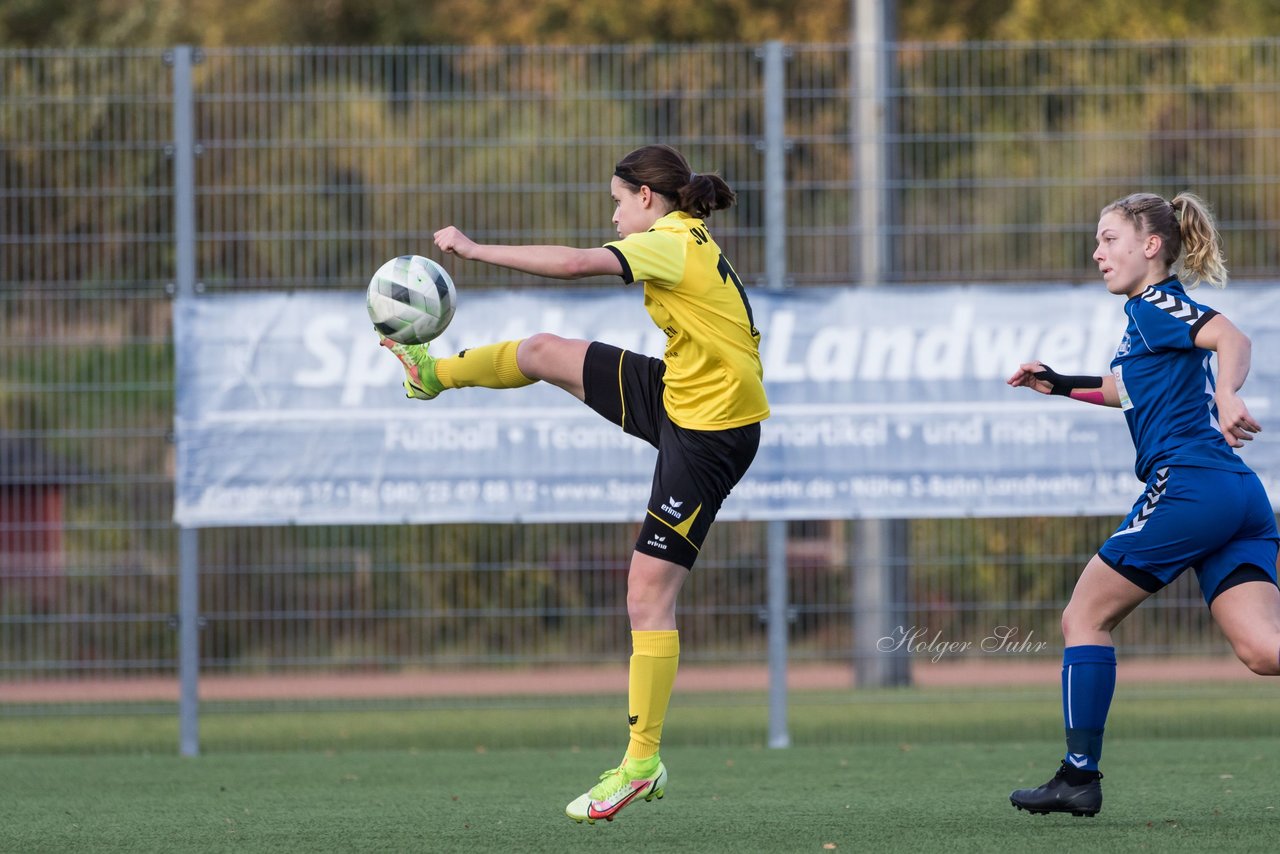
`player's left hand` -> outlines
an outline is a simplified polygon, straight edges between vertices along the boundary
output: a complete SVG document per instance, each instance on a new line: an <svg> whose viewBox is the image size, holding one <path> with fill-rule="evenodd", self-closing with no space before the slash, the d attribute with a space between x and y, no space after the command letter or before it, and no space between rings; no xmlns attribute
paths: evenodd
<svg viewBox="0 0 1280 854"><path fill-rule="evenodd" d="M1251 441L1262 428L1249 412L1243 401L1238 395L1220 390L1216 396L1220 429L1228 444L1235 448L1242 447L1245 441Z"/></svg>

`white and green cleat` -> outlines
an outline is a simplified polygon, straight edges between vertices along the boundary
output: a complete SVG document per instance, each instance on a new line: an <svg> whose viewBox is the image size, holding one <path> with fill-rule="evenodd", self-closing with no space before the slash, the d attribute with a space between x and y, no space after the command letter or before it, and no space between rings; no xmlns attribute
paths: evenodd
<svg viewBox="0 0 1280 854"><path fill-rule="evenodd" d="M629 762L625 760L622 765L603 773L600 777L600 782L589 791L573 801L566 808L566 815L578 823L586 822L592 824L601 819L611 822L622 809L638 800L650 801L663 798L668 775L664 766L659 760L652 770L642 773L635 773L628 768Z"/></svg>
<svg viewBox="0 0 1280 854"><path fill-rule="evenodd" d="M434 399L444 388L437 378L435 367L436 358L428 354L428 344L399 344L383 336L380 343L394 354L403 365L406 375L403 385L407 397L424 400Z"/></svg>

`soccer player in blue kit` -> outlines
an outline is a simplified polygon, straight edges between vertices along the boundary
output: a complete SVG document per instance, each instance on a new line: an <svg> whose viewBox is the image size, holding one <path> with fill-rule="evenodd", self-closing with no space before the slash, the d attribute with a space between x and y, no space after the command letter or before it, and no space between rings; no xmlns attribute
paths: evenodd
<svg viewBox="0 0 1280 854"><path fill-rule="evenodd" d="M1016 790L1010 796L1013 806L1035 813L1066 812L1093 817L1102 806L1099 766L1105 722L1115 686L1116 658L1111 631L1144 600L1191 567L1195 570L1205 602L1242 662L1259 675L1280 675L1280 590L1277 586L1276 563L1279 538L1270 502L1257 475L1233 452L1261 429L1238 394L1250 368L1251 342L1225 316L1189 298L1186 291L1202 281L1224 288L1227 276L1217 230L1205 203L1187 192L1171 200L1141 192L1111 203L1100 212L1094 257L1109 292L1126 298L1127 326L1107 376L1062 376L1038 361L1022 364L1007 384L1122 409L1136 448L1135 473L1147 486L1127 517L1084 568L1062 617L1064 644L1062 689L1067 752L1056 775L1040 787ZM1219 374L1215 385L1209 351L1217 352ZM1187 284L1172 272L1180 257Z"/></svg>

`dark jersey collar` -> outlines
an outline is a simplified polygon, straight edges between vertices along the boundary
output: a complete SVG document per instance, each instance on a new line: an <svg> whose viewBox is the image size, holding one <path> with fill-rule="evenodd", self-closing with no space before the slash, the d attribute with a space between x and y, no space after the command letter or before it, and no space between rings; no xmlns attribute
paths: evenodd
<svg viewBox="0 0 1280 854"><path fill-rule="evenodd" d="M1172 291L1184 297L1186 294L1184 286L1176 275L1171 275L1160 281L1149 286L1135 296L1130 298L1130 301L1140 299L1153 288L1158 288L1164 290Z"/></svg>

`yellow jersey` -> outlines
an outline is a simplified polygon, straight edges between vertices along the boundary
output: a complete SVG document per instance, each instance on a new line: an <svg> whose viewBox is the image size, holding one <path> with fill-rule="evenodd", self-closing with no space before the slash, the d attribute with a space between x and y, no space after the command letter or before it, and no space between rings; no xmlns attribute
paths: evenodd
<svg viewBox="0 0 1280 854"><path fill-rule="evenodd" d="M696 430L722 430L754 423L768 418L769 408L763 384L759 346L760 338L743 285L700 219L678 211L660 217L650 230L605 244L622 262L624 282L643 282L645 309L667 338L663 359L666 366L664 404L670 419L679 426Z"/></svg>

